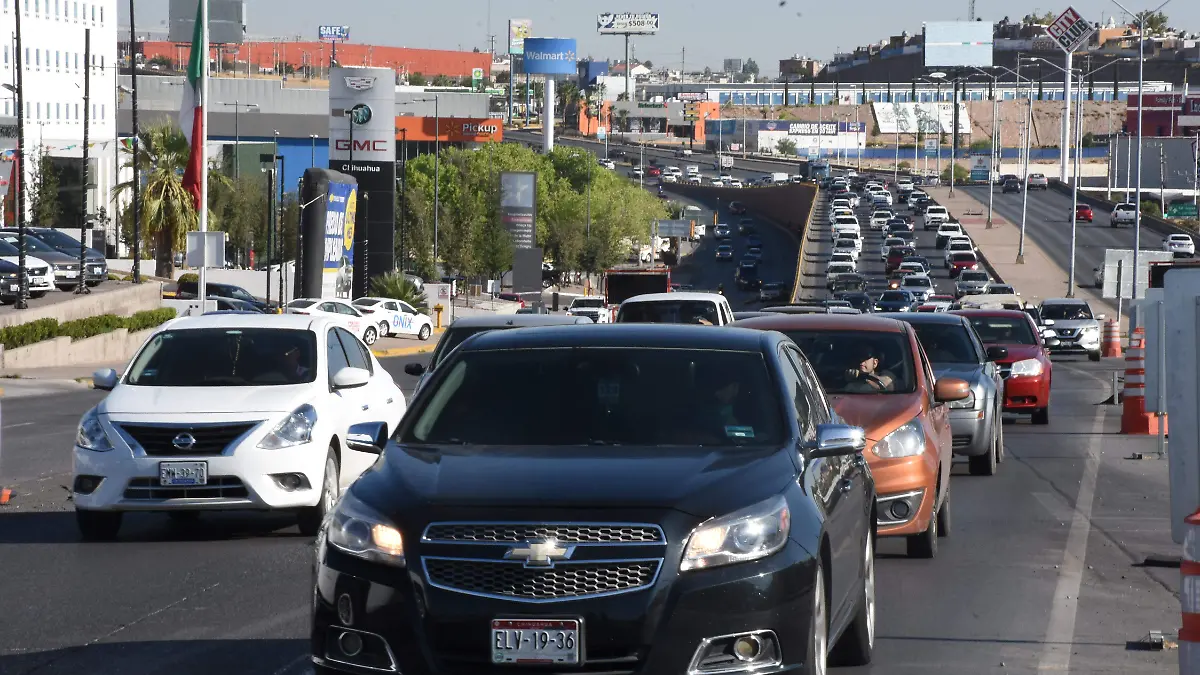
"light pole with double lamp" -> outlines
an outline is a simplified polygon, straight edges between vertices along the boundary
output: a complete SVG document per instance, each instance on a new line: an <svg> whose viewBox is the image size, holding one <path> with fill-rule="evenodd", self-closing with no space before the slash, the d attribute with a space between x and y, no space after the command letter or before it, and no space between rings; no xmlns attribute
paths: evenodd
<svg viewBox="0 0 1200 675"><path fill-rule="evenodd" d="M235 138L233 154L234 174L235 180L240 178L240 163L238 153L240 143L239 124L239 114L241 109L253 110L259 108L258 104L254 103L243 103L236 100L233 102L222 102L218 104L227 107L233 107L234 111L234 134Z"/></svg>

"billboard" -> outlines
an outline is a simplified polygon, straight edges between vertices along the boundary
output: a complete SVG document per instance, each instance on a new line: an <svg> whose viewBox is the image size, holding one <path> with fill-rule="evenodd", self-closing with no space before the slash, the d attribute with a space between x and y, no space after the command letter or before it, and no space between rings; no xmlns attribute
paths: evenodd
<svg viewBox="0 0 1200 675"><path fill-rule="evenodd" d="M1047 32L1065 52L1072 53L1084 45L1096 31L1095 27L1085 19L1072 7L1068 7L1047 29Z"/></svg>
<svg viewBox="0 0 1200 675"><path fill-rule="evenodd" d="M208 8L209 40L210 44L242 44L245 39L245 28L246 24L245 5L244 0L208 0ZM169 16L168 41L178 43L191 43L198 4L198 0L170 0L168 11Z"/></svg>
<svg viewBox="0 0 1200 675"><path fill-rule="evenodd" d="M524 41L531 36L531 20L527 19L510 19L508 33L508 53L511 55L524 55Z"/></svg>
<svg viewBox="0 0 1200 675"><path fill-rule="evenodd" d="M533 249L535 242L536 220L536 195L537 191L536 172L502 172L500 176L500 191L501 223L512 239L515 249Z"/></svg>
<svg viewBox="0 0 1200 675"><path fill-rule="evenodd" d="M323 244L322 297L351 298L353 274L357 185L348 183L330 183L326 200L326 214Z"/></svg>
<svg viewBox="0 0 1200 675"><path fill-rule="evenodd" d="M318 36L320 41L347 41L349 38L349 30L348 26L340 25L321 25L318 29Z"/></svg>
<svg viewBox="0 0 1200 675"><path fill-rule="evenodd" d="M1193 188L1196 166L1194 146L1194 137L1145 137L1142 142L1143 161L1142 172L1143 199L1150 198L1145 194L1152 189L1156 192L1161 188L1167 191L1190 192ZM1132 139L1127 136L1119 135L1110 140L1111 158L1109 172L1112 177L1112 190L1122 196L1127 187L1135 190L1137 185L1136 149Z"/></svg>
<svg viewBox="0 0 1200 675"><path fill-rule="evenodd" d="M992 176L992 158L991 154L975 154L970 157L970 180L974 182L988 182Z"/></svg>
<svg viewBox="0 0 1200 675"><path fill-rule="evenodd" d="M934 68L939 67L974 67L987 68L993 66L993 24L989 21L980 21L970 22L954 21L952 22L928 22L925 27L925 66Z"/></svg>
<svg viewBox="0 0 1200 675"><path fill-rule="evenodd" d="M913 134L918 132L925 133L951 133L954 126L954 103L886 103L876 102L871 104L880 134ZM958 133L969 134L972 129L968 103L958 102L959 118Z"/></svg>
<svg viewBox="0 0 1200 675"><path fill-rule="evenodd" d="M597 26L599 34L628 34L632 35L655 34L660 30L659 14L646 12L641 13L631 12L623 13L603 13L598 15Z"/></svg>
<svg viewBox="0 0 1200 675"><path fill-rule="evenodd" d="M577 52L575 39L554 38L527 38L524 42L524 73L538 75L574 75L577 71Z"/></svg>
<svg viewBox="0 0 1200 675"><path fill-rule="evenodd" d="M308 168L304 173L300 191L302 200L309 205L301 212L300 235L300 256L296 271L296 297L351 297L355 254L357 199L358 185L353 176L320 168Z"/></svg>

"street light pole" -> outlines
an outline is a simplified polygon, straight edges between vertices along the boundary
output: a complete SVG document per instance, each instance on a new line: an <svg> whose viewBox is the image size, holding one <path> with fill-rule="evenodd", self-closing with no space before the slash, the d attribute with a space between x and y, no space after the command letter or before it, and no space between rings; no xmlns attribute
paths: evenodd
<svg viewBox="0 0 1200 675"><path fill-rule="evenodd" d="M136 59L136 42L134 5L136 0L129 0L130 34L129 57L131 81L132 162L132 196L131 201L133 228L133 258L132 277L133 283L137 284L141 282L140 266L141 262L140 241L140 183L139 148L140 140L138 94L138 81Z"/></svg>
<svg viewBox="0 0 1200 675"><path fill-rule="evenodd" d="M86 259L87 243L89 180L89 136L91 115L90 110L90 76L93 67L91 63L91 28L85 28L84 43L84 60L85 64L84 77L83 100L84 113L82 147L81 188L80 226L79 274L78 283L75 294L90 294L86 281Z"/></svg>
<svg viewBox="0 0 1200 675"><path fill-rule="evenodd" d="M1024 264L1024 248L1028 206L1028 188L1030 141L1032 126L1032 86L1027 93L1027 111L1024 128L1023 151L1024 149L1023 169L1022 212L1018 251L1016 259L1016 264Z"/></svg>
<svg viewBox="0 0 1200 675"><path fill-rule="evenodd" d="M1076 90L1076 104L1075 127L1072 131L1075 147L1074 166L1073 171L1074 177L1072 195L1071 230L1070 263L1069 262L1067 297L1071 298L1075 297L1075 287L1077 221L1078 201L1080 178L1080 163L1082 151L1082 93ZM1082 75L1078 80L1082 82Z"/></svg>

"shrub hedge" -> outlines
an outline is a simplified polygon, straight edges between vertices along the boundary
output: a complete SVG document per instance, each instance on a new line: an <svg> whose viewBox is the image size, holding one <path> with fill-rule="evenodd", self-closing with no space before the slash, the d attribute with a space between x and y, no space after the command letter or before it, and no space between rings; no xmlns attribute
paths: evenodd
<svg viewBox="0 0 1200 675"><path fill-rule="evenodd" d="M73 340L79 340L115 331L122 327L133 333L155 327L176 317L176 311L172 308L160 308L138 312L128 317L106 314L60 323L54 318L41 319L0 329L0 343L6 350L26 346L57 337L69 337Z"/></svg>

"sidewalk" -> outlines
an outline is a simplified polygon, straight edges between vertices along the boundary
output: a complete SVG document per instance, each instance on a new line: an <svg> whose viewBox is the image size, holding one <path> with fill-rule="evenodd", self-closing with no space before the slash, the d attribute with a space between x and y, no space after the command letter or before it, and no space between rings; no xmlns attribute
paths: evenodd
<svg viewBox="0 0 1200 675"><path fill-rule="evenodd" d="M1066 297L1068 272L1049 257L1044 249L1034 242L1027 231L1024 246L1024 264L1016 264L1020 235L1019 223L1013 223L994 212L992 229L987 229L987 205L961 190L957 190L951 198L947 186L924 188L941 205L945 206L952 217L958 221L977 246L986 264L992 268L998 281L1012 285L1024 300L1035 304L1046 298ZM1078 277L1074 296L1086 301L1100 312L1110 317L1116 316L1116 306L1093 289L1080 285Z"/></svg>

